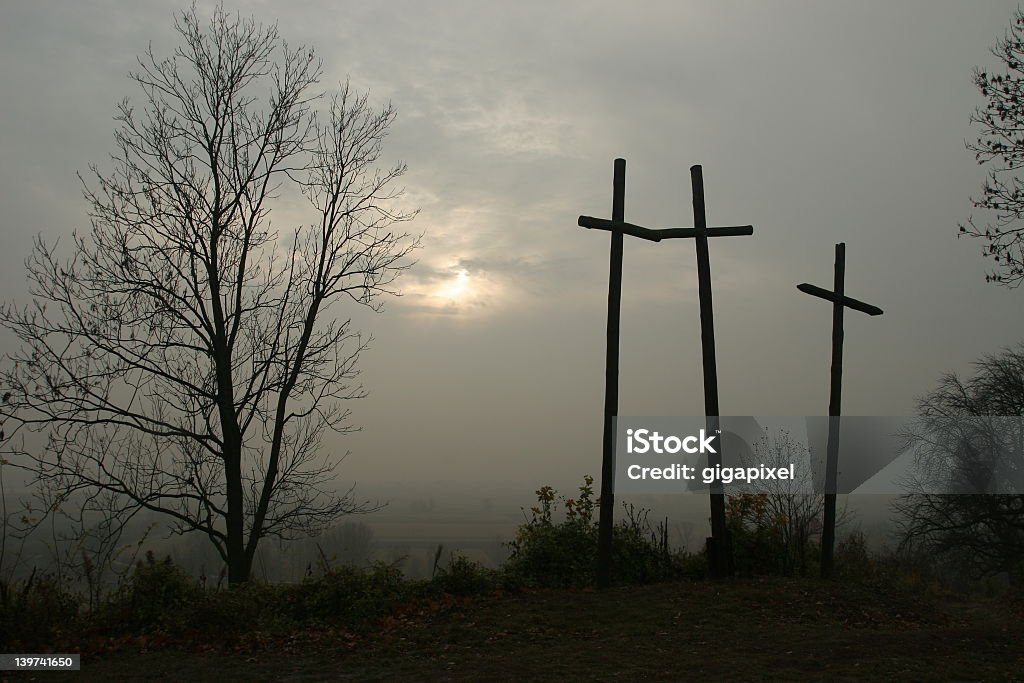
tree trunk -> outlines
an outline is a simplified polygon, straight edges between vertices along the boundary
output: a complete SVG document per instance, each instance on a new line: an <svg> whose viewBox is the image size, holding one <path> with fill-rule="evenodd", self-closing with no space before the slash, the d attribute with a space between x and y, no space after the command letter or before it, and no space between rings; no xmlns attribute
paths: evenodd
<svg viewBox="0 0 1024 683"><path fill-rule="evenodd" d="M228 576L230 585L235 585L249 581L251 563L245 549L244 526L244 494L242 485L240 444L233 438L226 439L225 471L227 502L227 516L226 521L227 533Z"/></svg>

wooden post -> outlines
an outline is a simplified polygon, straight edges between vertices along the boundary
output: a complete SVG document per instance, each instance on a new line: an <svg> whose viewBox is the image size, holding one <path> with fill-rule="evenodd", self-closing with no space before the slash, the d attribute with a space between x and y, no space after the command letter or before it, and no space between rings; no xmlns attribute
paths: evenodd
<svg viewBox="0 0 1024 683"><path fill-rule="evenodd" d="M690 167L694 218L696 231L695 240L697 261L699 302L706 424L707 434L719 435L719 404L710 265L702 168L699 164ZM713 578L731 575L731 545L727 537L725 513L724 488L719 480L712 484L710 495L710 506L712 534L709 560ZM709 454L709 466L721 465L722 459L722 448L715 454Z"/></svg>
<svg viewBox="0 0 1024 683"><path fill-rule="evenodd" d="M623 249L623 232L612 230L610 241L610 256L607 324L605 394L602 462L599 507L597 583L602 589L610 584L614 504L614 438L613 423L618 410L619 342ZM617 157L614 162L612 216L613 221L624 222L625 160Z"/></svg>
<svg viewBox="0 0 1024 683"><path fill-rule="evenodd" d="M833 303L832 347L830 379L829 421L826 462L823 527L822 531L820 572L822 578L829 578L833 572L836 517L836 500L840 430L843 349L844 335L843 323L844 309L848 307L874 316L882 314L882 310L872 305L845 296L845 243L838 243L835 249L834 288L831 292L805 283L797 286L802 291Z"/></svg>
<svg viewBox="0 0 1024 683"><path fill-rule="evenodd" d="M844 294L845 264L845 243L838 243L835 250L833 301L832 347L830 374L829 423L828 431L823 524L820 568L822 579L831 576L834 564L834 551L836 516L836 491L840 429L843 346L844 337L843 322L844 307L842 301Z"/></svg>

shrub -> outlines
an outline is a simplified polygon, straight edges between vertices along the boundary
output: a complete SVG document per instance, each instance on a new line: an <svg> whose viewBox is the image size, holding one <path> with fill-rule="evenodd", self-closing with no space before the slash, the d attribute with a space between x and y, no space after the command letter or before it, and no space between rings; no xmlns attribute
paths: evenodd
<svg viewBox="0 0 1024 683"><path fill-rule="evenodd" d="M586 584L593 582L596 565L597 527L594 521L593 478L587 474L577 499L558 498L555 490L547 485L537 490L538 505L530 509L531 516L518 528L514 540L509 543L511 553L504 570L514 579L521 579L530 584L549 587L559 587ZM565 520L557 524L552 518L560 500L566 510Z"/></svg>
<svg viewBox="0 0 1024 683"><path fill-rule="evenodd" d="M612 561L613 579L626 583L647 583L669 579L672 575L672 564L667 541L667 520L654 529L649 522L649 511L627 503L623 507L626 516L613 527L612 548L613 556Z"/></svg>
<svg viewBox="0 0 1024 683"><path fill-rule="evenodd" d="M150 550L144 560L137 563L132 573L125 579L100 608L97 621L113 631L132 632L167 631L183 628L190 623L192 613L204 596L196 580L172 562L169 556L159 562Z"/></svg>
<svg viewBox="0 0 1024 683"><path fill-rule="evenodd" d="M431 581L431 587L444 593L461 596L487 593L496 589L499 585L499 573L485 567L478 562L473 561L460 554L451 554L447 567L439 567L434 577Z"/></svg>
<svg viewBox="0 0 1024 683"><path fill-rule="evenodd" d="M26 581L11 583L0 581L0 649L10 652L44 650L60 640L61 636L74 628L79 618L79 599L64 586L58 578L50 574L38 575L34 571Z"/></svg>
<svg viewBox="0 0 1024 683"><path fill-rule="evenodd" d="M530 509L531 516L518 529L514 540L509 543L511 555L504 568L508 583L515 585L520 582L535 586L558 587L589 585L596 579L598 524L595 514L599 503L593 497L593 478L587 475L576 499L561 496L549 485L537 490L538 504ZM667 526L653 529L648 520L648 511L626 504L623 509L627 515L612 528L612 577L615 582L641 583L665 579L673 575L672 563L667 544ZM565 508L564 520L557 522L553 519L560 503Z"/></svg>
<svg viewBox="0 0 1024 683"><path fill-rule="evenodd" d="M875 562L867 545L866 539L862 531L856 530L846 535L837 545L835 551L835 558L836 573L838 577L851 580L873 580L877 578Z"/></svg>
<svg viewBox="0 0 1024 683"><path fill-rule="evenodd" d="M738 575L813 575L818 571L820 546L811 539L811 533L820 526L815 513L811 513L799 494L741 493L727 497L726 522L731 541L734 567Z"/></svg>
<svg viewBox="0 0 1024 683"><path fill-rule="evenodd" d="M837 544L835 556L837 574L844 579L872 586L890 588L905 592L916 593L934 597L945 596L950 589L969 592L980 590L984 585L970 578L963 567L950 562L948 558L938 557L924 549L905 546L895 549L887 548L877 551L869 550L863 532L853 531Z"/></svg>
<svg viewBox="0 0 1024 683"><path fill-rule="evenodd" d="M250 581L245 583L206 593L203 600L196 604L192 612L192 623L211 635L233 637L249 632L257 631L275 633L284 633L295 627L294 591L293 587Z"/></svg>
<svg viewBox="0 0 1024 683"><path fill-rule="evenodd" d="M322 576L308 578L296 587L294 602L295 615L299 620L312 619L328 622L355 624L386 615L411 596L414 585L405 580L402 573L395 565L377 562L368 570L346 565L326 571Z"/></svg>
<svg viewBox="0 0 1024 683"><path fill-rule="evenodd" d="M709 565L707 556L704 551L693 553L683 550L672 554L670 559L671 565L671 576L675 578L694 580L703 580L708 578L709 574Z"/></svg>

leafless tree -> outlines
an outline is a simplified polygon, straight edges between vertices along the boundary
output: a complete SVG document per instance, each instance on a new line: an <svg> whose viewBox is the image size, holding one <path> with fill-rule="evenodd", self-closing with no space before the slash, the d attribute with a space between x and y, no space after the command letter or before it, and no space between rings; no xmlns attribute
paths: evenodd
<svg viewBox="0 0 1024 683"><path fill-rule="evenodd" d="M907 492L892 505L900 517L901 548L925 551L931 556L951 560L974 578L1006 573L1013 582L1024 580L1024 495L1020 494L1024 481L1024 364L1024 345L984 356L975 363L975 374L965 378L952 373L942 376L935 390L918 400L918 419L906 429L906 447L913 452L915 467L905 481Z"/></svg>
<svg viewBox="0 0 1024 683"><path fill-rule="evenodd" d="M20 339L20 349L8 356L0 381L12 394L1 415L23 433L42 432L40 446L22 448L19 459L56 506L71 500L114 517L111 533L119 532L140 510L163 513L177 533L202 532L227 564L230 583L247 581L259 540L320 530L341 515L368 509L352 495L327 490L341 458L319 452L325 434L352 431L346 401L365 395L355 380L357 360L368 343L337 306L347 300L377 311L419 241L399 228L416 214L396 207L405 164L379 167L383 142L396 113L390 104L376 110L346 83L331 95L318 89L323 65L309 47L290 48L273 27L217 9L207 24L191 8L174 20L182 43L168 59L156 58L151 47L130 76L141 91L141 101L120 103L111 172L95 167L83 186L90 208L91 230L73 237L69 255L37 238L27 264L32 303L0 308L0 322ZM306 222L279 234L269 215L277 207L277 225L293 221L296 201L307 208Z"/></svg>
<svg viewBox="0 0 1024 683"><path fill-rule="evenodd" d="M982 254L995 262L995 270L986 276L986 280L1011 287L1019 286L1024 279L1024 186L1020 173L1024 166L1024 11L1018 8L1003 38L998 40L990 52L1001 64L996 70L975 69L972 82L986 100L985 106L977 108L970 118L979 131L978 138L967 143L967 148L974 153L979 164L987 164L989 169L980 197L972 200L975 207L988 211L994 217L990 222L979 225L972 218L960 226L960 235L982 239L985 245Z"/></svg>

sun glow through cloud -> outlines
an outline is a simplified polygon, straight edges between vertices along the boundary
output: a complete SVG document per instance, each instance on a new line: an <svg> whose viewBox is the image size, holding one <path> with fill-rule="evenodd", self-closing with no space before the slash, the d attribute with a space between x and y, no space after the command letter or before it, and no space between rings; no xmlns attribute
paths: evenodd
<svg viewBox="0 0 1024 683"><path fill-rule="evenodd" d="M435 296L445 300L446 303L457 304L464 302L472 296L473 290L471 279L468 272L464 269L457 272L454 278L443 283L438 287Z"/></svg>
<svg viewBox="0 0 1024 683"><path fill-rule="evenodd" d="M509 286L487 270L462 265L465 259L447 260L447 265L424 268L429 271L417 277L414 268L409 279L403 287L404 305L415 314L431 316L435 315L478 318L488 313L494 313L511 303Z"/></svg>

